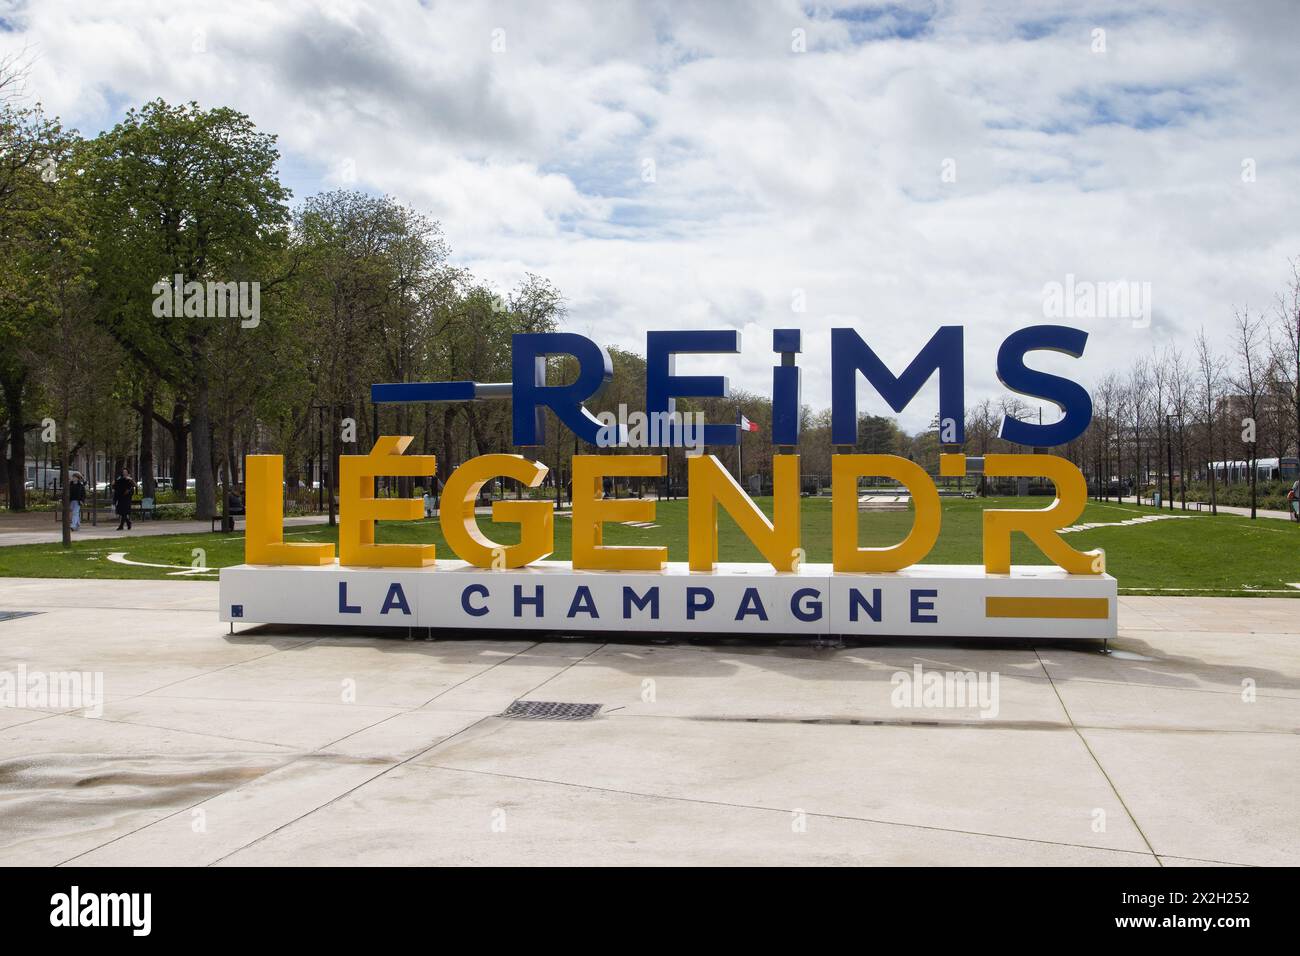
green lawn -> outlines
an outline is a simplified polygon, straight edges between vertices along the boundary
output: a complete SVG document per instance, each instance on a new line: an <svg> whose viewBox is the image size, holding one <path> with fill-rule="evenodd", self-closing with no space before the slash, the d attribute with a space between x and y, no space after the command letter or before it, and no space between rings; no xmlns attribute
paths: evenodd
<svg viewBox="0 0 1300 956"><path fill-rule="evenodd" d="M1288 583L1300 581L1300 525L1270 519L1250 520L1241 516L1198 516L1119 527L1104 527L1068 534L1067 541L1077 549L1103 548L1107 555L1107 568L1118 580L1122 593L1185 591L1200 594L1246 595L1253 593L1300 596ZM202 534L131 536L76 542L70 550L47 544L0 548L0 576L213 580L215 573L170 577L168 568L139 567L108 562L110 552L125 551L129 560L182 567L191 566L200 547L209 570L243 562L243 534ZM1042 507L1045 498L976 500L945 499L942 534L926 563L981 563L981 509L984 507ZM655 529L606 525L606 544L667 544L671 561L686 561L686 501L659 502ZM830 499L810 498L802 500L803 543L809 563L830 561ZM863 513L861 543L878 546L900 541L911 525L911 512ZM438 545L440 558L455 557L443 540L437 520L379 524L380 542L432 542ZM720 512L720 558L725 561L759 561L759 554L724 513ZM1115 522L1155 513L1151 508L1090 502L1083 522ZM337 541L337 530L323 525L289 527L287 541ZM1018 536L1012 547L1014 563L1039 564L1047 562L1029 542ZM484 532L505 544L517 541L516 527L482 518ZM555 559L570 558L569 519L557 518ZM770 513L771 499L757 500Z"/></svg>

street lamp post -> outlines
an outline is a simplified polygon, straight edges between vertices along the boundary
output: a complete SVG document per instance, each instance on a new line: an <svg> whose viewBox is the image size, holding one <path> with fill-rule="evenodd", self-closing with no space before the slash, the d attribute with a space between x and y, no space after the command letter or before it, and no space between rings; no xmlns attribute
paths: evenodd
<svg viewBox="0 0 1300 956"><path fill-rule="evenodd" d="M332 403L327 405L323 402L316 402L311 407L318 415L317 460L319 474L318 511L324 512L326 508L326 497L328 493L329 509L328 523L332 526L336 523L334 509L334 498L332 492L327 486L332 477L333 465L327 463L325 451L324 434L327 422L326 414L327 408L332 418L338 406ZM335 448L333 437L335 433L331 432L330 450L332 459Z"/></svg>
<svg viewBox="0 0 1300 956"><path fill-rule="evenodd" d="M1172 421L1179 416L1172 414L1165 415L1166 425L1167 466L1168 480L1169 506L1171 511L1174 510L1174 490L1172 466Z"/></svg>

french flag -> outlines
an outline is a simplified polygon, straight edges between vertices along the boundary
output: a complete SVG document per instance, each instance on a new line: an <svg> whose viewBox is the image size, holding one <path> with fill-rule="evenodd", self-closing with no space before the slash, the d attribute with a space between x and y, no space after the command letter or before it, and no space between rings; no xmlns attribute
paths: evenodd
<svg viewBox="0 0 1300 956"><path fill-rule="evenodd" d="M757 432L759 431L759 425L756 423L749 420L742 414L740 413L738 426L742 431Z"/></svg>

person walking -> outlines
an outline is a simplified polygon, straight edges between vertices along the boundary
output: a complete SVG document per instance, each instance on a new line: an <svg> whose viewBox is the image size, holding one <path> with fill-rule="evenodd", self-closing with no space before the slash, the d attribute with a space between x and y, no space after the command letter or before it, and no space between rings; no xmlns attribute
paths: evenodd
<svg viewBox="0 0 1300 956"><path fill-rule="evenodd" d="M86 497L86 486L84 478L80 472L72 472L69 488L70 530L75 531L79 530L80 526L82 507Z"/></svg>
<svg viewBox="0 0 1300 956"><path fill-rule="evenodd" d="M120 519L117 530L122 531L124 524L127 531L132 529L132 523L130 515L132 501L136 486L127 468L123 467L118 477L113 484L113 500L115 511Z"/></svg>

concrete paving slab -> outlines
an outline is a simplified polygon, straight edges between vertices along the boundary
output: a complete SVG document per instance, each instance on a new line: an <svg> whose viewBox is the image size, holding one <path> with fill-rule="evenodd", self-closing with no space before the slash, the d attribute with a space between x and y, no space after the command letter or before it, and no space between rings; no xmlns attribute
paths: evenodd
<svg viewBox="0 0 1300 956"><path fill-rule="evenodd" d="M0 708L0 730L32 721L47 718L61 712L48 709L43 709L5 706Z"/></svg>
<svg viewBox="0 0 1300 956"><path fill-rule="evenodd" d="M306 703L287 708L279 701L244 700L232 707L229 700L185 697L165 693L139 696L105 704L104 719L160 728L215 735L238 740L259 741L302 751L315 750L405 712L399 708L364 706L343 703L323 704Z"/></svg>
<svg viewBox="0 0 1300 956"><path fill-rule="evenodd" d="M103 674L103 692L118 698L156 690L233 665L248 662L312 642L312 638L283 636L260 642L229 638L213 627L209 612L140 612L124 609L96 609L68 608L60 611L53 622L46 613L4 622L0 634L0 671L73 671ZM200 632L206 639L194 640Z"/></svg>
<svg viewBox="0 0 1300 956"><path fill-rule="evenodd" d="M1172 689L1207 690L1238 694L1249 689L1259 696L1300 698L1300 642L1293 633L1185 632L1122 632L1119 640L1110 644L1111 654L1043 645L1037 651L1047 673L1057 682L1094 681Z"/></svg>
<svg viewBox="0 0 1300 956"><path fill-rule="evenodd" d="M458 737L416 758L412 763L700 802L820 814L1046 842L1141 852L1147 847L1075 732L994 728L815 725L793 722L710 721L617 716L603 720L566 724L499 720L489 733ZM1092 832L1092 820L1099 809L1109 821L1105 833Z"/></svg>
<svg viewBox="0 0 1300 956"><path fill-rule="evenodd" d="M145 757L159 755L187 758L216 752L293 753L292 747L271 742L223 736L219 734L195 732L65 714L53 714L46 719L19 724L0 731L0 759L22 759L29 762L52 756L105 757Z"/></svg>
<svg viewBox="0 0 1300 956"><path fill-rule="evenodd" d="M914 652L889 648L791 649L792 655L756 647L644 647L611 644L548 682L535 694L546 699L602 703L608 712L622 715L733 718L853 720L884 723L1015 721L1025 724L1068 726L1066 715L1032 650L1005 650L922 648ZM916 664L926 672L998 674L996 706L981 709L977 695L964 695L959 706L917 706L908 690L916 681ZM896 695L909 703L905 708L895 705Z"/></svg>
<svg viewBox="0 0 1300 956"><path fill-rule="evenodd" d="M267 865L291 856L302 865L332 865L345 858L351 865L706 865L721 862L736 865L953 865L972 864L1155 866L1151 855L1007 839L771 810L684 801L491 775L426 768L408 764L388 772L330 805L254 843L222 861L224 865Z"/></svg>
<svg viewBox="0 0 1300 956"><path fill-rule="evenodd" d="M430 642L383 638L335 638L297 647L283 653L265 655L173 685L167 692L172 695L218 699L318 703L350 702L371 707L415 708L530 646L524 642Z"/></svg>
<svg viewBox="0 0 1300 956"><path fill-rule="evenodd" d="M1157 854L1253 865L1300 865L1300 737L1293 733L1163 733L1094 729L1083 733Z"/></svg>
<svg viewBox="0 0 1300 956"><path fill-rule="evenodd" d="M1145 730L1278 733L1300 735L1300 698L1258 696L1252 701L1243 700L1241 693L1194 689L1174 689L1138 684L1116 684L1082 681L1057 682L1056 687L1073 721L1081 727Z"/></svg>
<svg viewBox="0 0 1300 956"><path fill-rule="evenodd" d="M1177 633L1202 631L1215 632L1251 633L1255 632L1294 633L1300 612L1291 598L1262 597L1228 598L1170 596L1121 598L1120 630L1138 626L1139 622L1130 623L1123 610L1138 608L1149 627Z"/></svg>
<svg viewBox="0 0 1300 956"><path fill-rule="evenodd" d="M0 608L29 610L54 607L135 609L143 612L175 610L192 610L211 612L218 606L218 583L188 580L162 583L179 585L174 588L160 586L160 582L109 580L67 580L36 578L0 578Z"/></svg>
<svg viewBox="0 0 1300 956"><path fill-rule="evenodd" d="M0 730L0 863L7 865L55 865L216 794L235 788L285 762L284 748L70 716L57 716Z"/></svg>
<svg viewBox="0 0 1300 956"><path fill-rule="evenodd" d="M212 864L375 778L392 764L362 759L352 760L308 756L257 777L245 785L218 794L126 834L70 861L78 865L156 866L204 866Z"/></svg>
<svg viewBox="0 0 1300 956"><path fill-rule="evenodd" d="M320 748L321 754L358 757L395 763L415 756L451 737L465 731L487 717L483 712L446 710L434 710L426 708L402 713L369 726Z"/></svg>
<svg viewBox="0 0 1300 956"><path fill-rule="evenodd" d="M500 713L518 698L549 699L550 685L554 678L587 659L601 648L600 644L567 640L535 645L506 658L466 680L448 688L424 705L425 709L469 711L483 715Z"/></svg>
<svg viewBox="0 0 1300 956"><path fill-rule="evenodd" d="M1163 867L1181 867L1185 868L1196 867L1222 868L1229 867L1241 867L1245 864L1236 864L1213 861L1198 860L1169 856L1158 856L1159 864Z"/></svg>

